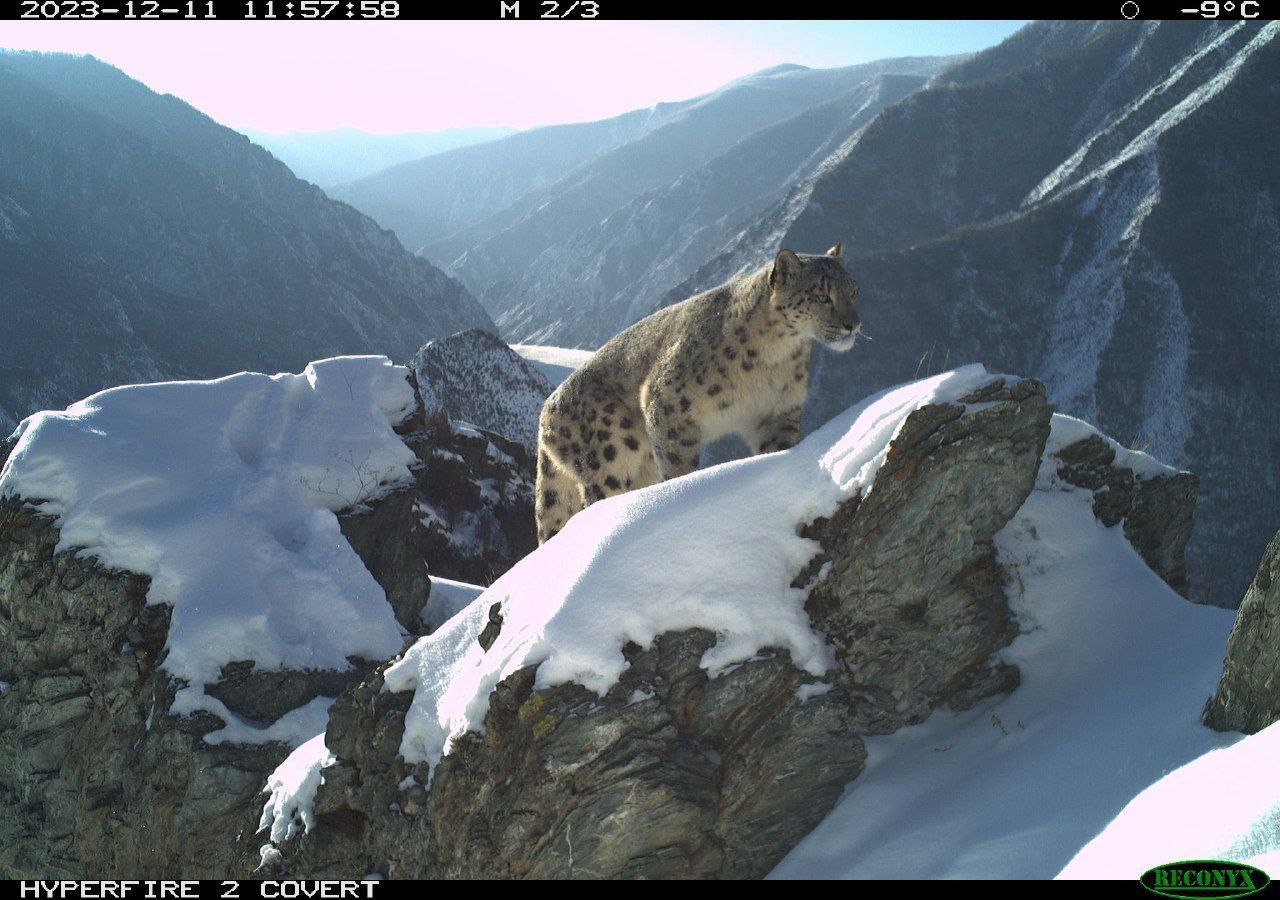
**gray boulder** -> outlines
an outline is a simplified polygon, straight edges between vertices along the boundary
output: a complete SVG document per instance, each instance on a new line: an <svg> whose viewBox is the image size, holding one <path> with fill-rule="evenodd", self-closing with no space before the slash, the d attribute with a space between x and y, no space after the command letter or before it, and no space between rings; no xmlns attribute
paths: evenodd
<svg viewBox="0 0 1280 900"><path fill-rule="evenodd" d="M1199 481L1194 474L1187 472L1160 474L1139 473L1117 461L1115 449L1099 435L1092 435L1058 450L1055 455L1061 461L1056 473L1065 482L1094 492L1093 511L1098 521L1109 527L1122 522L1125 537L1153 571L1184 597L1190 594L1185 551L1192 534Z"/></svg>
<svg viewBox="0 0 1280 900"><path fill-rule="evenodd" d="M1271 541L1265 551L1257 572L1241 603L1236 621L1228 640L1223 675L1216 694L1208 703L1205 713L1206 725L1221 731L1257 732L1280 720L1280 532Z"/></svg>
<svg viewBox="0 0 1280 900"><path fill-rule="evenodd" d="M517 354L503 341L483 329L471 329L425 344L408 363L416 378L427 415L442 411L450 417L498 434L522 444L530 454L536 453L539 414L543 403L552 390L551 384L535 366Z"/></svg>

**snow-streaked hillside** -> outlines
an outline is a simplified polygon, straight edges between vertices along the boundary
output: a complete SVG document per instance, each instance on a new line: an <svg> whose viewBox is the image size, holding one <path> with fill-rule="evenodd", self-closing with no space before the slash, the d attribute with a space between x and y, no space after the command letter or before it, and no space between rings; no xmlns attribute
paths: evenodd
<svg viewBox="0 0 1280 900"><path fill-rule="evenodd" d="M1188 564L1195 597L1224 605L1238 602L1259 555L1280 524L1280 432L1266 399L1280 389L1280 375L1270 361L1280 357L1280 132L1280 83L1274 75L1280 35L1275 22L1040 22L937 77L931 85L883 111L811 184L802 184L679 288L655 303L672 303L771 257L782 245L803 251L844 241L846 264L859 283L864 328L875 341L844 357L816 354L807 421L818 424L870 391L973 358L1042 379L1059 408L1201 477L1201 490Z"/></svg>
<svg viewBox="0 0 1280 900"><path fill-rule="evenodd" d="M393 234L294 175L269 153L171 95L160 95L93 57L0 51L0 271L0 352L0 432L39 409L56 409L97 391L120 384L166 379L215 377L239 371L297 371L317 357L381 352L402 361L425 341L471 327L493 327L490 318L461 285L403 247Z"/></svg>

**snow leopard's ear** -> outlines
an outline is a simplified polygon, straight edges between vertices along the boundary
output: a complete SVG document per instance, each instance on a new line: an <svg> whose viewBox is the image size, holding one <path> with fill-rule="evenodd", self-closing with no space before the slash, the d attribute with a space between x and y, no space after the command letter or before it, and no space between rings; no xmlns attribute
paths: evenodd
<svg viewBox="0 0 1280 900"><path fill-rule="evenodd" d="M801 266L800 258L792 251L788 249L781 249L775 259L769 278L770 287L785 283L797 274Z"/></svg>
<svg viewBox="0 0 1280 900"><path fill-rule="evenodd" d="M837 259L840 259L842 254L842 243L838 242L826 252L826 256Z"/></svg>

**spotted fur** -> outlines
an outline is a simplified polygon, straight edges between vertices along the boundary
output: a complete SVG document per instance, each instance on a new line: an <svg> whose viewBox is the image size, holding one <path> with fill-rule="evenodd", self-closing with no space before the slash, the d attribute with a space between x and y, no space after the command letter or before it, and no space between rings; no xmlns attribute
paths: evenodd
<svg viewBox="0 0 1280 900"><path fill-rule="evenodd" d="M728 433L740 433L755 453L786 449L798 441L800 414L807 389L812 340L816 339L838 351L851 348L861 325L854 306L858 288L841 263L839 244L824 254L798 254L785 249L762 268L647 317L614 337L547 399L540 417L536 508L539 542L545 542L562 528L571 516L595 500L694 471L702 447Z"/></svg>

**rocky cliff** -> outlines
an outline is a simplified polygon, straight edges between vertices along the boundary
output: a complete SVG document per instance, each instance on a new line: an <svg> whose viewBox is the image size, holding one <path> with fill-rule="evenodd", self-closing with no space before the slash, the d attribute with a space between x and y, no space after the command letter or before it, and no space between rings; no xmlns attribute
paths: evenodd
<svg viewBox="0 0 1280 900"><path fill-rule="evenodd" d="M536 367L491 333L473 329L428 343L417 352L409 363L417 378L424 406L429 412L442 411L450 417L508 437L521 443L531 455L536 453L539 415L543 403L552 390L552 385Z"/></svg>
<svg viewBox="0 0 1280 900"><path fill-rule="evenodd" d="M148 601L151 578L107 567L60 544L57 522L19 497L5 497L0 502L0 868L5 877L169 877L175 872L212 878L232 871L236 837L266 778L291 750L291 740L281 722L339 694L383 660L351 658L346 669L259 668L251 661L229 663L204 690L227 714L173 712L175 696L184 685L162 666L170 652L172 608ZM521 445L491 433L425 416L420 407L400 425L401 437L413 453L412 482L338 517L341 531L384 593L395 620L407 639L426 633L452 610L452 599L433 595L430 576L488 582L535 546L532 518L532 466ZM9 457L14 441L0 445L0 465ZM240 736L222 736L234 721Z"/></svg>

